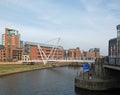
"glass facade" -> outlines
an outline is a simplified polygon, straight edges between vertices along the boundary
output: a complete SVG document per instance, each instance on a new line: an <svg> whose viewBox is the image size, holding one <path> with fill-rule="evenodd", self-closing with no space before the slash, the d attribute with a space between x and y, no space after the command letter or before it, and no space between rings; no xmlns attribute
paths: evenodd
<svg viewBox="0 0 120 95"><path fill-rule="evenodd" d="M114 39L110 39L109 42L109 55L108 53L109 57L116 58L117 56L117 38L112 38Z"/></svg>
<svg viewBox="0 0 120 95"><path fill-rule="evenodd" d="M117 64L120 64L120 25L117 25Z"/></svg>
<svg viewBox="0 0 120 95"><path fill-rule="evenodd" d="M28 55L30 54L30 45L25 43L24 47L25 49L24 48L24 53Z"/></svg>
<svg viewBox="0 0 120 95"><path fill-rule="evenodd" d="M15 36L13 37L17 36L17 39L14 40L18 40L17 45L18 43L18 47L20 47L20 36L19 31L12 29L8 29L8 33L7 31L8 35L8 45L12 44L11 43L11 36Z"/></svg>
<svg viewBox="0 0 120 95"><path fill-rule="evenodd" d="M19 35L18 31L13 29L8 29L9 33L8 31L8 34L13 35Z"/></svg>

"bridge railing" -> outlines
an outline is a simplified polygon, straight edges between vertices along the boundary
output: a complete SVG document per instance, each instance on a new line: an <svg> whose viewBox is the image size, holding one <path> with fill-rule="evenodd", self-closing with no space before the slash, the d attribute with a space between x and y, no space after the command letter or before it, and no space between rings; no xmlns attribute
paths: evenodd
<svg viewBox="0 0 120 95"><path fill-rule="evenodd" d="M91 63L95 63L95 60L65 60L61 59L57 60L51 60L53 59L49 60L51 59L47 60L44 60L46 63L53 62L84 62ZM20 61L24 63L27 62L25 63L30 62L43 62L43 60L27 60L28 61L24 60L22 60Z"/></svg>

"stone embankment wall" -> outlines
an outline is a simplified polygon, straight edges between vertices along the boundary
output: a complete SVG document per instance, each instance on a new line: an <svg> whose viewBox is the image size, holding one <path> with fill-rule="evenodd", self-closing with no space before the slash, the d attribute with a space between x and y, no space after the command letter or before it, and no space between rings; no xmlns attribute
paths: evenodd
<svg viewBox="0 0 120 95"><path fill-rule="evenodd" d="M75 87L79 88L84 89L95 91L99 91L108 90L114 88L118 88L118 82L116 82L112 80L98 80L100 79L96 80L98 79L92 81L90 80L81 80L76 78L75 81Z"/></svg>
<svg viewBox="0 0 120 95"><path fill-rule="evenodd" d="M119 88L120 88L120 80L118 80L114 77L116 76L112 76L115 74L110 74L110 71L105 69L104 67L103 69L104 59L99 59L95 61L97 62L96 63L91 65L91 67L89 71L79 75L75 78L75 87L82 89L95 90L99 91L104 90Z"/></svg>

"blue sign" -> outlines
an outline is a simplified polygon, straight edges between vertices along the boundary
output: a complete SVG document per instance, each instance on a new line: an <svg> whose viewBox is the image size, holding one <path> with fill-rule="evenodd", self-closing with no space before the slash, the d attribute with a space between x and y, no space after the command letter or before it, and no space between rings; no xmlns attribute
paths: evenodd
<svg viewBox="0 0 120 95"><path fill-rule="evenodd" d="M83 70L89 70L90 66L88 63L84 63L83 66Z"/></svg>

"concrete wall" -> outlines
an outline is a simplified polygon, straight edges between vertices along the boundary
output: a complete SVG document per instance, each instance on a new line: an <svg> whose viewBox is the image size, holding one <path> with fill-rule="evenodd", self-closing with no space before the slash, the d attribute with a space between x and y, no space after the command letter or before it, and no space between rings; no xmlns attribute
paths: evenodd
<svg viewBox="0 0 120 95"><path fill-rule="evenodd" d="M108 80L104 81L106 80L100 81L94 81L96 80L92 81L88 81L77 79L75 79L75 87L77 87L83 89L93 90L96 91L94 90L98 91L107 90L115 88L120 88L120 83L116 81L110 80Z"/></svg>

